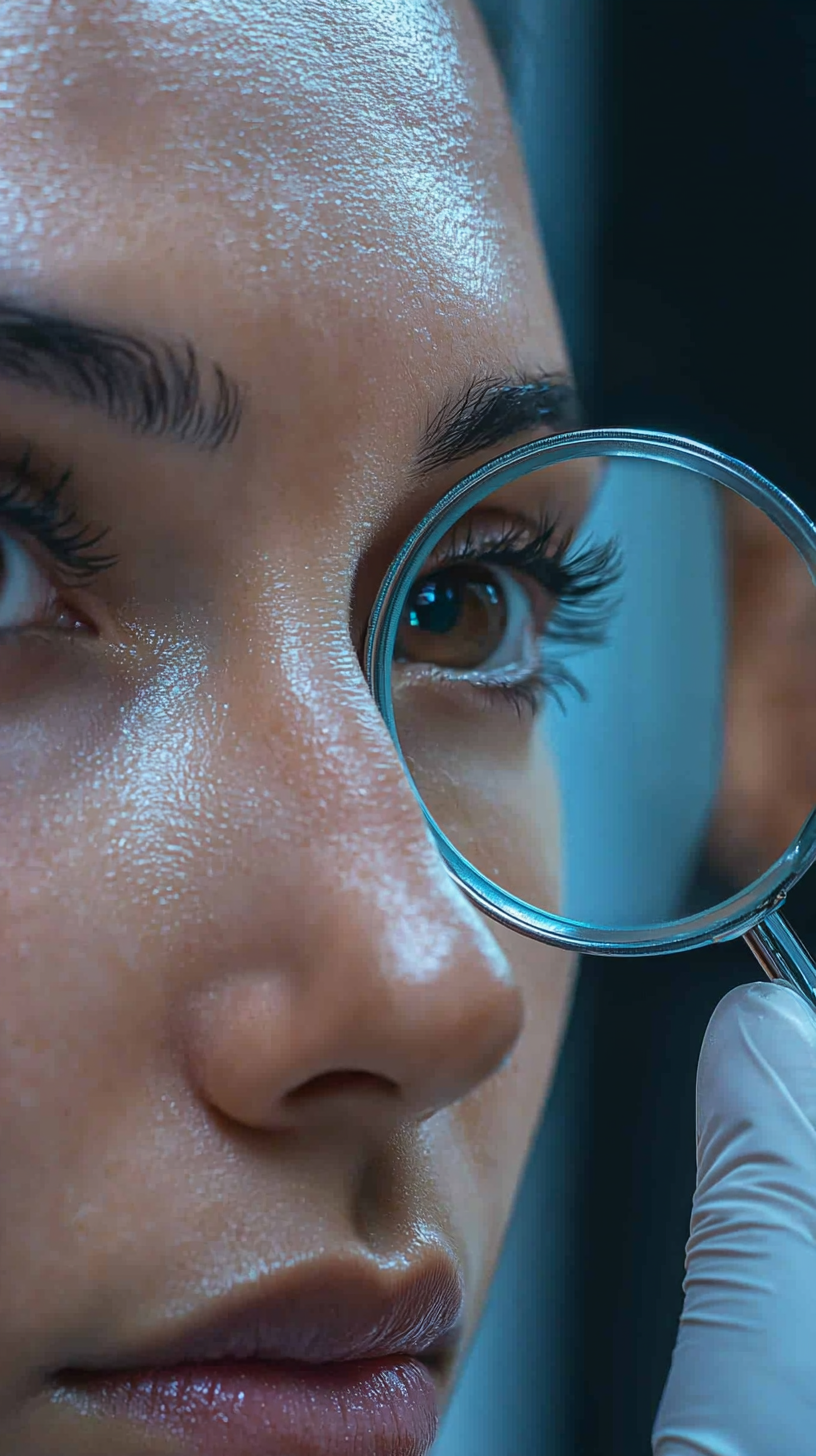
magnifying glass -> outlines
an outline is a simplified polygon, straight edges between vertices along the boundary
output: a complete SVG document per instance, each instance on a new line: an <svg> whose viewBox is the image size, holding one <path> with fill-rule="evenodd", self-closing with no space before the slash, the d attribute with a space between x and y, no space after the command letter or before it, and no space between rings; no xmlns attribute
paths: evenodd
<svg viewBox="0 0 816 1456"><path fill-rule="evenodd" d="M587 430L549 437L515 449L473 472L446 494L411 533L386 575L372 614L364 652L367 679L448 871L485 914L527 936L558 946L603 955L665 954L743 935L769 979L785 979L816 1006L816 965L780 912L787 894L816 858L815 796L774 795L776 765L763 756L760 722L744 705L765 562L816 616L816 526L787 496L745 464L692 440L642 430ZM772 829L741 810L733 788L751 762L773 802ZM815 671L804 641L789 644L794 679Z"/></svg>

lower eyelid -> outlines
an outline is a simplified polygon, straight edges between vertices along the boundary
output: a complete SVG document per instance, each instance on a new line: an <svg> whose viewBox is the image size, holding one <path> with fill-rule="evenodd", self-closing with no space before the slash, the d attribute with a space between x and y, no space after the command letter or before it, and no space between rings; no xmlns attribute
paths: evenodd
<svg viewBox="0 0 816 1456"><path fill-rule="evenodd" d="M540 682L543 688L544 679L540 671L526 670L515 675L507 674L482 675L476 670L458 673L431 664L411 663L400 663L400 686L410 688L412 684L433 689L437 688L444 692L449 688L454 695L451 701L460 706L463 698L471 693L479 700L511 694L515 691L521 692Z"/></svg>

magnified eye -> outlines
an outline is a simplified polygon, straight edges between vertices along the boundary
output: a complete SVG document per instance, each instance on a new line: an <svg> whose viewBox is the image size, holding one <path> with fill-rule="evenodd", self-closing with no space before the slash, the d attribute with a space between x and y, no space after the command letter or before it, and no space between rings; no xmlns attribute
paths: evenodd
<svg viewBox="0 0 816 1456"><path fill-rule="evenodd" d="M58 589L35 559L34 554L9 532L0 530L0 633L34 627L72 631L93 631L81 614L66 603Z"/></svg>
<svg viewBox="0 0 816 1456"><path fill-rule="evenodd" d="M395 660L422 663L454 671L484 670L516 663L529 656L531 638L535 630L534 613L530 595L507 570L470 561L441 568L416 580L404 607L395 649Z"/></svg>
<svg viewBox="0 0 816 1456"><path fill-rule="evenodd" d="M561 529L557 520L505 515L489 510L462 518L425 563L425 571L416 577L405 600L394 647L393 664L400 672L402 688L432 684L435 690L447 684L469 695L459 702L489 701L536 713L548 696L562 705L562 691L585 692L565 659L583 648L602 644L616 604L610 593L621 573L622 563L616 541L574 543L571 528Z"/></svg>

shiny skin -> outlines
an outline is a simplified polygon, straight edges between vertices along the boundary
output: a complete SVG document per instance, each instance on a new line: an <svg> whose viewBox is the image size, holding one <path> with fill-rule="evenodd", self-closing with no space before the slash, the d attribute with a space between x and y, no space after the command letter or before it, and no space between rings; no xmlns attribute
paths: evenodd
<svg viewBox="0 0 816 1456"><path fill-rule="evenodd" d="M43 459L71 467L82 516L109 526L120 564L83 591L95 635L36 634L0 645L0 1448L22 1456L88 1456L112 1441L49 1404L49 1373L116 1353L218 1295L303 1260L359 1258L387 1273L445 1251L459 1263L467 1294L462 1350L473 1335L553 1068L573 980L570 958L495 929L465 902L443 872L359 669L359 643L378 582L409 527L477 458L419 487L408 468L426 413L475 371L513 366L564 368L564 348L497 76L476 19L465 4L224 0L12 0L0 13L4 145L0 159L0 264L4 292L91 318L192 339L244 382L248 409L235 444L213 456L129 434L94 414L13 385L0 388L0 445L30 439ZM138 1434L117 1432L116 1451L147 1452Z"/></svg>

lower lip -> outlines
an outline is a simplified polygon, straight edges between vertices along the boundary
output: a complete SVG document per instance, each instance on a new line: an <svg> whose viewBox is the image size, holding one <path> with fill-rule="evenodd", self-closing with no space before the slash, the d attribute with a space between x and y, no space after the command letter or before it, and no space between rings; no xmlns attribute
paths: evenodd
<svg viewBox="0 0 816 1456"><path fill-rule="evenodd" d="M439 1422L436 1388L429 1368L415 1358L388 1358L320 1365L257 1362L191 1365L130 1372L67 1376L59 1386L58 1399L90 1416L140 1424L152 1437L165 1436L178 1443L186 1456L327 1456L426 1456L436 1436Z"/></svg>

